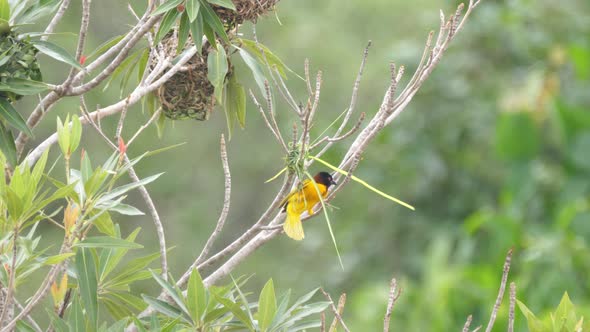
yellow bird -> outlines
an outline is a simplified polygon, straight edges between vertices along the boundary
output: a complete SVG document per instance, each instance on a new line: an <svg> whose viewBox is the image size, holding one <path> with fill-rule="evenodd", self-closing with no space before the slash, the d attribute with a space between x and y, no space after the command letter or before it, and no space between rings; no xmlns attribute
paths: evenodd
<svg viewBox="0 0 590 332"><path fill-rule="evenodd" d="M319 172L314 177L315 187L309 178L302 183L302 189L295 190L286 197L281 204L283 210L287 215L283 228L286 234L291 238L298 241L304 239L304 233L300 216L303 212L307 211L310 216L313 212L313 207L321 201L317 191L324 198L327 196L328 188L336 183L328 172Z"/></svg>

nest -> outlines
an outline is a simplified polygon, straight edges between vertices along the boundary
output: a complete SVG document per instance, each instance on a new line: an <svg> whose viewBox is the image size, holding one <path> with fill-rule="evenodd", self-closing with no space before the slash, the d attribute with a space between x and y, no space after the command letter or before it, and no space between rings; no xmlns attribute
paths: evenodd
<svg viewBox="0 0 590 332"><path fill-rule="evenodd" d="M213 6L214 10L221 20L231 27L242 23L245 21L250 21L255 23L259 17L274 9L275 5L279 0L232 0L236 8L236 11L218 6Z"/></svg>
<svg viewBox="0 0 590 332"><path fill-rule="evenodd" d="M186 70L178 72L157 90L157 95L162 106L162 111L165 116L173 120L188 119L194 119L203 121L208 119L212 110L215 105L214 88L207 78L207 61L208 47L204 47L201 55L197 53L196 55L186 63ZM168 51L176 53L176 42L171 35L162 42Z"/></svg>

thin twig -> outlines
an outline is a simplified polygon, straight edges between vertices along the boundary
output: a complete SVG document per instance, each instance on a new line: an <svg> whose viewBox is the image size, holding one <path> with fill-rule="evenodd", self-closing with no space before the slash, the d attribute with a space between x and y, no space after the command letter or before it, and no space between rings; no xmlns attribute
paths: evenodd
<svg viewBox="0 0 590 332"><path fill-rule="evenodd" d="M63 17L71 1L69 0L63 0L55 15L54 15L44 32L44 34L41 38L41 40L46 41L49 37L49 36L55 29L55 28L59 22Z"/></svg>
<svg viewBox="0 0 590 332"><path fill-rule="evenodd" d="M326 326L325 313L323 310L320 315L320 332L325 332Z"/></svg>
<svg viewBox="0 0 590 332"><path fill-rule="evenodd" d="M12 303L15 290L16 272L17 250L17 242L19 230L18 224L14 229L13 234L12 257L10 267L9 276L8 287L2 308L3 309L0 315L0 324L3 324L5 318L9 311L13 311Z"/></svg>
<svg viewBox="0 0 590 332"><path fill-rule="evenodd" d="M510 249L507 254L504 265L500 288L499 289L498 295L491 314L490 320L486 328L485 332L491 332L496 319L497 313L501 304L505 290L509 272L510 268L511 260L513 249Z"/></svg>
<svg viewBox="0 0 590 332"><path fill-rule="evenodd" d="M467 319L463 327L462 332L469 332L469 328L471 324L472 320L472 315L469 315L467 318Z"/></svg>
<svg viewBox="0 0 590 332"><path fill-rule="evenodd" d="M223 207L214 230L207 241L203 249L198 257L190 267L191 270L195 269L198 265L204 261L218 236L219 236L224 226L230 208L231 192L231 176L228 162L228 158L226 149L226 145L223 134L222 134L220 142L220 151L225 180L224 186L225 190Z"/></svg>
<svg viewBox="0 0 590 332"><path fill-rule="evenodd" d="M516 286L514 282L510 282L510 293L509 298L510 302L509 306L508 327L508 332L513 332L514 330L515 313L516 295Z"/></svg>
<svg viewBox="0 0 590 332"><path fill-rule="evenodd" d="M346 293L342 293L340 297L338 302L337 311L340 316L342 316L344 308L346 301ZM336 332L336 330L339 320L335 316L328 331L331 332Z"/></svg>
<svg viewBox="0 0 590 332"><path fill-rule="evenodd" d="M330 303L330 306L335 316L335 317L339 322L343 328L346 332L350 332L350 331L344 322L338 310L329 294L326 292L321 288L319 289Z"/></svg>
<svg viewBox="0 0 590 332"><path fill-rule="evenodd" d="M390 320L394 304L401 294L401 288L399 291L397 288L397 280L393 277L390 283L390 288L387 305L386 312L384 319L384 332L389 332Z"/></svg>
<svg viewBox="0 0 590 332"><path fill-rule="evenodd" d="M159 108L150 118L147 122L140 127L127 143L127 146L130 146L132 143L139 135L142 132L151 125L151 123L157 119L161 113L161 108Z"/></svg>
<svg viewBox="0 0 590 332"><path fill-rule="evenodd" d="M155 226L156 231L159 243L160 256L161 268L162 268L161 275L164 280L167 280L168 276L168 269L167 254L166 243L163 225L158 212L152 199L149 193L144 185L140 185L138 189L145 202L147 206ZM128 172L130 176L134 182L139 183L140 180L135 171L133 167L129 167ZM130 164L131 162L126 153L124 157L126 163Z"/></svg>

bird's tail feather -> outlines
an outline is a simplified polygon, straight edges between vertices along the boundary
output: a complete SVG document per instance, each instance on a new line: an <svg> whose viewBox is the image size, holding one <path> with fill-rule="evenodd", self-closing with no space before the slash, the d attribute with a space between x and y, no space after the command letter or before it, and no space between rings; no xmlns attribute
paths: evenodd
<svg viewBox="0 0 590 332"><path fill-rule="evenodd" d="M291 238L298 241L302 240L304 237L304 233L301 220L299 215L287 213L287 217L283 227L286 234Z"/></svg>

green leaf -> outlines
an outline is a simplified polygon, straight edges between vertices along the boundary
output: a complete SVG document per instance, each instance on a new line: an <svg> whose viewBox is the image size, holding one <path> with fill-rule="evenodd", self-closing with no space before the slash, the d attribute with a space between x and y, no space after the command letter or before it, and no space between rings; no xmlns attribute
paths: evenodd
<svg viewBox="0 0 590 332"><path fill-rule="evenodd" d="M18 164L17 159L17 155L16 151L15 140L9 128L5 127L0 120L0 149L6 158L8 162L14 167Z"/></svg>
<svg viewBox="0 0 590 332"><path fill-rule="evenodd" d="M200 4L199 0L187 0L186 3L186 11L188 15L188 17L191 23L194 22L198 15L199 14Z"/></svg>
<svg viewBox="0 0 590 332"><path fill-rule="evenodd" d="M68 125L69 123L69 113L65 119L64 124L59 117L60 116L56 117L57 126L58 142L63 155L69 157L70 136L71 132Z"/></svg>
<svg viewBox="0 0 590 332"><path fill-rule="evenodd" d="M67 259L72 256L74 256L74 253L62 253L64 254L53 255L55 256L50 256L44 259L43 264L46 265L54 265L59 263Z"/></svg>
<svg viewBox="0 0 590 332"><path fill-rule="evenodd" d="M73 300L68 312L67 320L70 326L72 331L84 331L86 328L86 321L82 310L82 306L80 302L80 297L77 292L72 294Z"/></svg>
<svg viewBox="0 0 590 332"><path fill-rule="evenodd" d="M222 38L225 42L229 44L230 42L223 25L219 18L208 3L204 0L200 0L201 4L201 8L203 13L204 22L209 25L216 34Z"/></svg>
<svg viewBox="0 0 590 332"><path fill-rule="evenodd" d="M270 326L277 311L277 307L274 287L272 278L265 285L262 290L259 298L258 315L258 323L261 331L263 332L267 330Z"/></svg>
<svg viewBox="0 0 590 332"><path fill-rule="evenodd" d="M224 108L226 112L226 117L228 124L229 136L231 139L231 131L233 128L234 119L237 119L239 124L242 129L245 127L246 99L246 95L244 87L239 83L234 72L229 79L227 86L226 100L224 104Z"/></svg>
<svg viewBox="0 0 590 332"><path fill-rule="evenodd" d="M19 95L34 95L45 91L50 87L45 83L41 82L22 78L7 78L4 83L0 83L0 91L5 91L12 92Z"/></svg>
<svg viewBox="0 0 590 332"><path fill-rule="evenodd" d="M217 40L214 32L210 25L206 22L202 21L202 28L203 33L206 37L207 41L209 42L213 49L217 49ZM204 15L200 15L198 17L200 18Z"/></svg>
<svg viewBox="0 0 590 332"><path fill-rule="evenodd" d="M182 294L179 290L175 289L175 287L161 277L161 276L150 269L152 276L158 283L167 294L171 297L181 310L188 314L188 310L184 302Z"/></svg>
<svg viewBox="0 0 590 332"><path fill-rule="evenodd" d="M70 332L70 328L66 322L61 318L52 310L46 309L51 321L51 323L53 327L56 332Z"/></svg>
<svg viewBox="0 0 590 332"><path fill-rule="evenodd" d="M182 312L177 308L164 301L159 300L153 297L142 294L142 298L151 306L157 311L169 317L174 319L182 316Z"/></svg>
<svg viewBox="0 0 590 332"><path fill-rule="evenodd" d="M32 6L26 8L22 14L20 13L20 9L18 15L15 11L12 15L14 19L14 24L17 25L33 24L39 22L37 21L45 16L53 14L61 4L62 0L45 0L41 1L35 1Z"/></svg>
<svg viewBox="0 0 590 332"><path fill-rule="evenodd" d="M150 53L148 48L146 48L143 52L139 59L138 65L137 78L138 82L141 82L145 72L149 58L149 53Z"/></svg>
<svg viewBox="0 0 590 332"><path fill-rule="evenodd" d="M143 246L132 241L127 240L123 239L105 236L97 236L93 237L88 237L78 243L74 244L74 247L85 248L115 248L138 249L143 248Z"/></svg>
<svg viewBox="0 0 590 332"><path fill-rule="evenodd" d="M70 128L71 132L69 146L69 152L72 153L76 150L79 145L81 139L82 127L81 123L78 116L74 115L72 118L72 123Z"/></svg>
<svg viewBox="0 0 590 332"><path fill-rule="evenodd" d="M94 218L93 223L96 227L99 232L105 234L109 236L115 236L115 231L114 224L108 212L102 212L98 217Z"/></svg>
<svg viewBox="0 0 590 332"><path fill-rule="evenodd" d="M191 26L186 10L182 15L181 17L179 26L178 31L178 38L177 53L179 53L183 50L189 35L190 29L190 24Z"/></svg>
<svg viewBox="0 0 590 332"><path fill-rule="evenodd" d="M194 21L190 23L190 30L192 39L199 53L203 52L202 51L202 42L203 44L202 38L204 33L203 20L202 15L198 15ZM213 39L213 43L210 42L213 48L216 48L216 43L214 37Z"/></svg>
<svg viewBox="0 0 590 332"><path fill-rule="evenodd" d="M137 182L130 183L116 188L112 190L106 194L100 197L101 198L97 201L97 205L111 200L116 198L122 195L131 190L141 186L144 186L154 181L164 173L160 173L144 178Z"/></svg>
<svg viewBox="0 0 590 332"><path fill-rule="evenodd" d="M214 49L209 52L207 61L208 63L208 71L207 76L209 80L214 87L215 91L214 92L216 98L220 105L223 103L223 88L228 69L227 56L223 47L220 47L216 50Z"/></svg>
<svg viewBox="0 0 590 332"><path fill-rule="evenodd" d="M254 77L255 81L263 95L266 95L265 87L265 83L266 79L260 66L256 59L245 50L239 47L238 50L240 55L248 67L251 71ZM234 44L234 47L238 48L236 47Z"/></svg>
<svg viewBox="0 0 590 332"><path fill-rule="evenodd" d="M546 330L545 329L541 320L536 317L527 307L525 304L518 300L517 299L517 303L518 305L520 310L526 318L529 332L543 332Z"/></svg>
<svg viewBox="0 0 590 332"><path fill-rule="evenodd" d="M243 311L240 305L234 302L229 299L225 298L220 295L215 291L212 291L211 293L217 302L221 304L231 312L235 317L237 319L246 325L249 331L254 331L251 320L249 318L246 312Z"/></svg>
<svg viewBox="0 0 590 332"><path fill-rule="evenodd" d="M80 294L85 308L86 316L89 320L90 325L95 331L98 327L98 277L96 271L96 267L94 259L90 249L86 248L79 248L76 257L75 262L78 281Z"/></svg>
<svg viewBox="0 0 590 332"><path fill-rule="evenodd" d="M9 0L0 0L0 19L7 21L9 21L10 17L10 7L8 1Z"/></svg>
<svg viewBox="0 0 590 332"><path fill-rule="evenodd" d="M231 9L235 11L237 9L231 0L207 0L209 3L223 7Z"/></svg>
<svg viewBox="0 0 590 332"><path fill-rule="evenodd" d="M47 41L34 40L30 42L42 53L57 60L70 65L76 68L81 70L83 68L74 57L68 53L65 49L60 46Z"/></svg>
<svg viewBox="0 0 590 332"><path fill-rule="evenodd" d="M267 47L255 41L246 39L239 39L239 41L242 45L242 47L246 49L251 53L255 55L258 60L260 64L266 65L267 61L271 68L276 67L279 73L282 77L286 78L286 71L294 72L284 64L282 60L278 57Z"/></svg>
<svg viewBox="0 0 590 332"><path fill-rule="evenodd" d="M155 11L151 13L151 16L153 16L161 14L170 10L177 7L179 4L183 2L183 0L169 0L162 4L154 10Z"/></svg>
<svg viewBox="0 0 590 332"><path fill-rule="evenodd" d="M576 317L574 304L571 301L569 297L567 292L565 292L553 316L553 331L574 331L574 326L577 320Z"/></svg>
<svg viewBox="0 0 590 332"><path fill-rule="evenodd" d="M195 267L192 272L189 279L187 289L187 305L190 315L193 320L197 324L202 321L207 305L207 293L201 275Z"/></svg>
<svg viewBox="0 0 590 332"><path fill-rule="evenodd" d="M116 212L120 214L134 216L140 215L144 215L144 213L138 209L130 205L120 203L116 205L115 206L108 209L110 211Z"/></svg>
<svg viewBox="0 0 590 332"><path fill-rule="evenodd" d="M12 105L12 104L5 99L0 97L0 120L3 119L8 122L8 124L12 126L18 130L24 133L29 137L33 137L33 134L22 117Z"/></svg>
<svg viewBox="0 0 590 332"><path fill-rule="evenodd" d="M162 20L160 27L156 35L154 42L157 43L161 41L164 36L169 32L176 21L180 16L182 14L176 10L172 10L168 12L167 12Z"/></svg>
<svg viewBox="0 0 590 332"><path fill-rule="evenodd" d="M109 49L118 43L123 39L125 35L120 35L112 38L108 40L96 48L91 54L87 56L87 61L91 59L92 58L102 55L104 53Z"/></svg>

